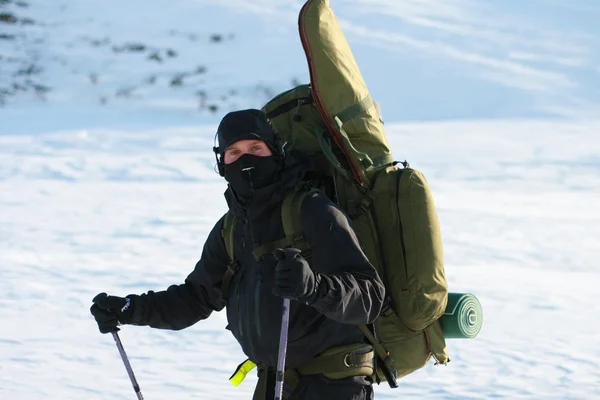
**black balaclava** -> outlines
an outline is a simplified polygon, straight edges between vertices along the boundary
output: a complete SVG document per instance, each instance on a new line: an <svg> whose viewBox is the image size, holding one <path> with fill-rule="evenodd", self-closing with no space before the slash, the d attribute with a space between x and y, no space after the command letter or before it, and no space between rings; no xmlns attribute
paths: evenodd
<svg viewBox="0 0 600 400"><path fill-rule="evenodd" d="M282 160L283 156L278 137L266 116L261 110L250 109L227 113L219 125L217 133L219 147L214 149L217 156L219 172L228 182L237 194L243 199L251 198L254 191L265 187L277 181L282 168ZM224 151L232 144L243 139L256 139L264 141L272 152L272 156L262 157L249 154L245 154L229 165L224 163Z"/></svg>

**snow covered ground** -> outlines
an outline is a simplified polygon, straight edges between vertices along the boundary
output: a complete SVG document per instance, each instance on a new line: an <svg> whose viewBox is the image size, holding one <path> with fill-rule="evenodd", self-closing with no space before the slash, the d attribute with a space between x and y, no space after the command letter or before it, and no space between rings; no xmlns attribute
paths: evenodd
<svg viewBox="0 0 600 400"><path fill-rule="evenodd" d="M425 173L434 191L442 225L446 254L446 270L452 291L476 293L484 308L484 326L477 339L448 341L452 362L446 367L431 366L402 379L400 389L376 388L377 399L595 399L600 397L600 343L597 294L600 247L600 57L596 22L600 8L594 1L563 2L535 0L492 5L483 1L411 1L358 0L333 2L374 96L381 101L394 154ZM226 92L231 86L241 87L238 106L251 104L251 90L258 80L278 90L288 88L290 78L306 79L304 60L295 32L295 14L302 3L182 0L170 3L133 0L127 3L95 0L53 8L50 3L30 8L31 16L79 23L60 25L45 50L48 58L67 55L78 71L67 73L51 63L47 75L65 84L43 104L24 97L0 109L0 400L136 398L111 336L99 334L89 311L91 298L101 290L118 295L163 289L184 279L198 260L206 234L225 209L223 181L214 171L212 148L216 120L222 115L200 114L188 101L189 93L148 88L131 99L113 99L100 109L97 97L151 72L130 59L112 58L79 46L69 50L64 45L81 34L99 38L108 33L121 42L149 37L156 46L174 46L182 55L172 64L159 67L163 76L195 66L195 59L212 60L210 90ZM248 399L253 389L254 374L236 389L227 379L243 357L220 312L180 333L125 326L120 335L146 399ZM165 35L174 25L168 21L177 21L177 30L207 36L212 32L234 32L236 39L218 49ZM102 84L90 88L87 76L104 65ZM257 42L266 49L258 58L249 46Z"/></svg>
<svg viewBox="0 0 600 400"><path fill-rule="evenodd" d="M223 181L213 170L211 126L139 132L87 130L30 135L0 136L0 266L0 359L0 392L2 399L68 399L133 398L133 392L111 336L100 335L88 310L92 296L101 291L122 295L166 288L169 284L182 282L199 257L203 241L216 219L224 212ZM527 121L480 122L392 125L387 128L396 155L427 173L436 196L445 239L447 271L452 291L476 293L486 310L483 331L474 341L449 340L452 362L446 367L429 367L402 380L399 390L378 387L378 398L416 398L465 399L513 398L594 399L600 396L600 337L595 319L600 313L596 290L600 277L597 261L600 232L600 150L596 141L599 125ZM254 377L235 389L226 379L244 357L225 327L225 315L217 314L185 331L170 332L127 326L120 332L146 399L201 399L248 398Z"/></svg>

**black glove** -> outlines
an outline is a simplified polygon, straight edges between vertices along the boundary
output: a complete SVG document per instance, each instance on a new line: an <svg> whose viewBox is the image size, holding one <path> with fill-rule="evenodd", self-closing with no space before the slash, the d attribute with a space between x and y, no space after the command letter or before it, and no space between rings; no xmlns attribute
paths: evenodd
<svg viewBox="0 0 600 400"><path fill-rule="evenodd" d="M131 298L125 298L114 296L110 296L105 293L100 293L92 299L93 304L90 309L91 314L93 315L98 325L100 332L103 333L115 332L119 331L118 325L130 322L133 314L133 306Z"/></svg>
<svg viewBox="0 0 600 400"><path fill-rule="evenodd" d="M307 262L301 255L301 250L294 248L288 248L282 249L275 249L274 256L278 262L275 268L275 286L272 291L276 296L294 299L309 304L314 301L318 291L318 287L321 281L320 275L312 270Z"/></svg>

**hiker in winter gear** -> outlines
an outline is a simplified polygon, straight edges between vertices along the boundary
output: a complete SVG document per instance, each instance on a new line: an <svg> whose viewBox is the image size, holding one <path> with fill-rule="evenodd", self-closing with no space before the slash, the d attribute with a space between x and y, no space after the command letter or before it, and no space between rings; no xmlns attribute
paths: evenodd
<svg viewBox="0 0 600 400"><path fill-rule="evenodd" d="M303 235L310 247L310 254L305 255L293 247L274 250L258 257L254 249L285 238L281 212L284 197L294 189L310 170L307 160L300 153L287 152L265 115L260 110L244 110L227 114L218 127L217 167L229 184L225 196L236 226L233 239L233 261L229 256L222 232L226 215L218 221L208 236L200 259L183 284L170 286L167 290L120 298L101 294L94 298L91 310L102 333L118 330L117 324L147 325L156 328L177 330L186 328L226 307L228 327L249 359L258 365L259 380L254 400L273 399L282 306L281 297L292 298L286 368L286 391L290 400L311 399L339 399L368 400L373 398L370 376L373 370L373 352L357 325L372 323L380 313L385 293L384 285L364 253L346 215L323 193L314 191L302 203L300 217Z"/></svg>

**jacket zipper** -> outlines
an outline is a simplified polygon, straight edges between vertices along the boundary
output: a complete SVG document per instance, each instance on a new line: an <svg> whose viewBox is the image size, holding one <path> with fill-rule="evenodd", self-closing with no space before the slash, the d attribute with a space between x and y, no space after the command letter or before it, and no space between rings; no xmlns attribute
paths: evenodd
<svg viewBox="0 0 600 400"><path fill-rule="evenodd" d="M237 277L238 281L237 288L238 294L237 292L238 310L238 324L240 337L242 338L245 336L244 327L242 316L244 313L244 302L241 296L242 291L241 287L243 283L243 275L239 273Z"/></svg>
<svg viewBox="0 0 600 400"><path fill-rule="evenodd" d="M261 338L261 331L260 310L260 290L262 275L260 272L259 276L255 285L254 302L254 320L256 328L257 334L260 341Z"/></svg>

